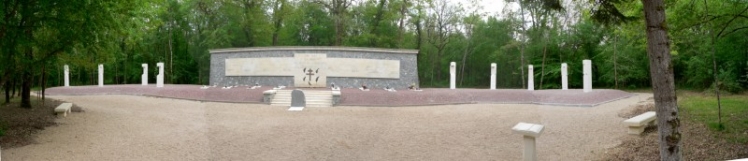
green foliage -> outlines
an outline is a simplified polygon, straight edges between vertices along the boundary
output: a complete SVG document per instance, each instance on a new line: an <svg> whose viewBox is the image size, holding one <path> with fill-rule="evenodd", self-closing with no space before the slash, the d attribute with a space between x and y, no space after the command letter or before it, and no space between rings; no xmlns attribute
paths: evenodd
<svg viewBox="0 0 748 161"><path fill-rule="evenodd" d="M743 133L748 129L748 118L744 117L744 116L748 115L748 109L744 107L748 102L748 95L737 95L721 96L722 124L719 125L717 101L716 96L700 94L688 91L683 92L679 92L679 104L686 117L693 120L706 125L713 130L718 131L722 134L717 136L726 138L729 140L744 143L748 143L748 136Z"/></svg>
<svg viewBox="0 0 748 161"><path fill-rule="evenodd" d="M20 78L20 68L33 73L31 80L37 80L43 75L47 76L47 86L62 86L62 65L70 64L72 85L96 85L96 66L104 63L106 71L105 83L124 84L139 83L142 63L150 64L149 75L156 76L155 63L165 62L166 83L207 84L210 68L210 49L270 46L344 46L413 49L418 49L418 72L421 86L446 87L449 83L447 66L451 61L458 64L458 86L486 88L489 83L490 63L497 63L497 88L523 88L527 78L527 64L535 65L535 86L542 89L560 89L560 63L568 63L570 88L582 87L582 59L593 60L593 81L596 88L647 88L650 83L645 33L642 29L644 16L641 2L628 0L602 1L590 10L588 1L573 1L570 7L559 10L556 0L542 1L509 1L520 6L520 10L506 10L501 15L481 13L474 3L459 4L444 0L343 0L335 1L311 0L245 0L237 1L215 0L161 0L69 1L61 2L45 0L33 1L11 0L0 5L0 15L6 16L13 11L15 3L30 7L17 15L0 19L0 62L9 68L0 68L0 83ZM703 90L712 88L714 83L712 51L715 55L720 88L735 93L748 88L748 29L748 13L742 12L748 4L731 1L710 1L695 3L688 1L668 1L666 6L676 82L678 87ZM27 16L37 24L26 27L15 27ZM601 25L599 19L617 15L604 21L626 22ZM342 36L342 42L336 44L337 36ZM42 74L40 65L46 66L46 71Z"/></svg>
<svg viewBox="0 0 748 161"><path fill-rule="evenodd" d="M8 123L5 121L0 120L0 137L4 136L9 127L8 128Z"/></svg>

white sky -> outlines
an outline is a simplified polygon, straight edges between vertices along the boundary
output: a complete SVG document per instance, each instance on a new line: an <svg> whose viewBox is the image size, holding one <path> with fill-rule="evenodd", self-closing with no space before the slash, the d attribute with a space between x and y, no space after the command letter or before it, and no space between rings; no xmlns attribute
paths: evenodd
<svg viewBox="0 0 748 161"><path fill-rule="evenodd" d="M470 12L475 9L474 8L478 7L480 11L481 12L485 14L485 16L503 17L503 15L505 8L509 7L509 9L513 11L518 9L520 7L515 3L508 3L504 0L450 0L450 2L455 3L459 3L464 4L461 6L464 6L465 12ZM474 6L469 2L471 1L476 1L478 4L478 6Z"/></svg>

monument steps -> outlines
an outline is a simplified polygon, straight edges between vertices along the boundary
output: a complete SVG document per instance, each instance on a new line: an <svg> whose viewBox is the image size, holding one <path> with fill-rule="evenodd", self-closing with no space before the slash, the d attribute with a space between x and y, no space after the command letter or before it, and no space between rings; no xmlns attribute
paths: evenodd
<svg viewBox="0 0 748 161"><path fill-rule="evenodd" d="M304 95L306 98L306 107L332 107L332 95L331 91L321 90L320 91L314 90L304 90ZM291 106L291 94L292 90L278 90L274 97L271 101L271 105L276 106Z"/></svg>

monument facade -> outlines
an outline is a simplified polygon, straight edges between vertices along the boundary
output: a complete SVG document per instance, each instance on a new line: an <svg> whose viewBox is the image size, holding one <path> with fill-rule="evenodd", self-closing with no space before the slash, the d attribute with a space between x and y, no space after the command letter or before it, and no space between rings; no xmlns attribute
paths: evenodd
<svg viewBox="0 0 748 161"><path fill-rule="evenodd" d="M337 86L350 88L365 85L372 88L381 88L386 87L405 88L414 83L419 84L416 60L418 50L403 50L368 48L334 47L260 47L254 48L219 49L211 50L210 85L224 86L245 85L255 84L273 86L316 87L326 87L333 83Z"/></svg>

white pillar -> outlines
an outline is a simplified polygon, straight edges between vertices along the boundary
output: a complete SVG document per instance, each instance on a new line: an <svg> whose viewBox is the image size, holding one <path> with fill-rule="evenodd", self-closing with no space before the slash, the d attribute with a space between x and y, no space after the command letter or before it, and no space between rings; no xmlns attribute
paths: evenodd
<svg viewBox="0 0 748 161"><path fill-rule="evenodd" d="M511 129L516 133L523 135L523 142L524 146L523 155L523 161L537 161L536 148L536 138L542 134L544 127L543 125L520 122Z"/></svg>
<svg viewBox="0 0 748 161"><path fill-rule="evenodd" d="M163 62L159 62L158 64L157 62L157 66L159 70L159 72L157 76L157 87L163 87L164 85L164 64Z"/></svg>
<svg viewBox="0 0 748 161"><path fill-rule="evenodd" d="M527 86L528 90L533 91L534 89L534 78L533 65L528 65L528 79Z"/></svg>
<svg viewBox="0 0 748 161"><path fill-rule="evenodd" d="M64 65L64 85L65 87L69 87L69 67L68 65Z"/></svg>
<svg viewBox="0 0 748 161"><path fill-rule="evenodd" d="M141 65L143 68L143 74L141 75L142 85L144 86L148 85L148 64L145 63Z"/></svg>
<svg viewBox="0 0 748 161"><path fill-rule="evenodd" d="M455 89L456 87L456 64L455 62L451 62L450 65L450 89Z"/></svg>
<svg viewBox="0 0 748 161"><path fill-rule="evenodd" d="M98 67L98 85L99 87L103 87L104 83L104 68L103 64L99 64Z"/></svg>
<svg viewBox="0 0 748 161"><path fill-rule="evenodd" d="M567 63L562 63L561 66L562 89L563 90L568 90L568 78Z"/></svg>
<svg viewBox="0 0 748 161"><path fill-rule="evenodd" d="M590 92L592 89L592 77L591 64L591 60L590 60L586 59L588 60L583 60L583 91L586 92Z"/></svg>
<svg viewBox="0 0 748 161"><path fill-rule="evenodd" d="M495 90L496 88L496 69L497 71L496 67L496 63L491 63L491 67L490 80L490 90Z"/></svg>

